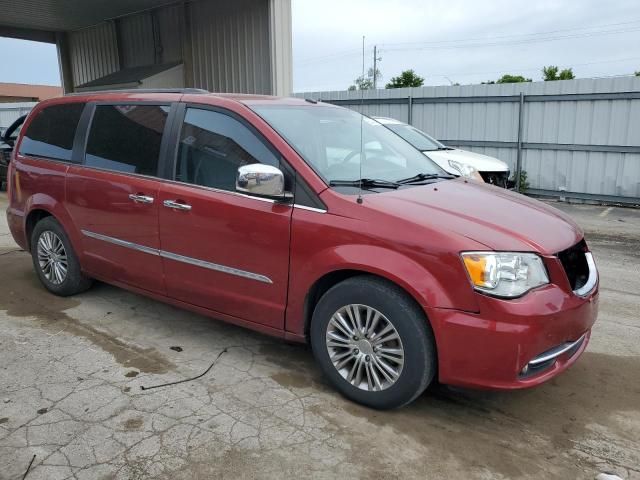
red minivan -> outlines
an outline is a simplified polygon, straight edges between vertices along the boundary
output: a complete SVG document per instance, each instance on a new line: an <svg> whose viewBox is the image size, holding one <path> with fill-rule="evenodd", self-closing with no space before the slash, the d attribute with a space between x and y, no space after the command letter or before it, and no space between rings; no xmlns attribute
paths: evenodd
<svg viewBox="0 0 640 480"><path fill-rule="evenodd" d="M309 342L322 371L342 395L374 408L394 408L415 400L434 379L450 385L511 390L538 385L568 368L586 348L597 313L598 273L579 226L558 210L513 192L449 176L432 161L382 125L351 110L305 100L259 96L215 94L191 89L164 91L128 91L73 95L42 102L30 113L21 132L9 170L8 224L17 243L32 254L34 267L43 285L58 296L83 292L96 279L229 322L294 341Z"/></svg>

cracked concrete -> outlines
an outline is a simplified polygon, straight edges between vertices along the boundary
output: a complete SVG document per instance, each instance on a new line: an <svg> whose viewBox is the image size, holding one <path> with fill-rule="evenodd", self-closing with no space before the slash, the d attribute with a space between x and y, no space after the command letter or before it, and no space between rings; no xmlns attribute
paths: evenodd
<svg viewBox="0 0 640 480"><path fill-rule="evenodd" d="M12 252L0 257L0 479L21 479L30 460L36 454L28 479L98 479L310 478L593 478L600 471L612 471L626 479L640 479L640 323L637 317L639 272L631 267L640 261L640 211L615 208L602 217L603 207L560 206L584 225L602 275L601 314L586 354L571 370L542 387L522 392L480 392L435 386L407 408L391 412L372 411L344 400L325 383L306 347L291 345L191 313L100 283L82 295L65 299L50 295L39 285L26 252ZM205 377L192 382L144 391L140 387L184 379L202 373L224 348L228 350ZM0 226L0 254L15 249L3 220ZM0 209L4 210L6 199L0 196Z"/></svg>

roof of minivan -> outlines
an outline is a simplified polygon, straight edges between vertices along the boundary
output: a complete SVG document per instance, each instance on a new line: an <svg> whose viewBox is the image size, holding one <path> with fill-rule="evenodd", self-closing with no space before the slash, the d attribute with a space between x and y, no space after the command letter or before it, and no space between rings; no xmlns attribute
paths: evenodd
<svg viewBox="0 0 640 480"><path fill-rule="evenodd" d="M85 101L96 99L104 100L112 97L116 97L120 100L124 97L132 99L147 99L175 101L176 95L188 95L190 102L200 97L205 98L218 98L229 101L233 101L247 105L269 104L276 105L312 105L335 106L331 104L307 100L299 98L251 94L229 93L214 93L203 90L192 88L186 88L184 89L167 89L147 90L143 89L79 92L66 95L67 98L81 97Z"/></svg>

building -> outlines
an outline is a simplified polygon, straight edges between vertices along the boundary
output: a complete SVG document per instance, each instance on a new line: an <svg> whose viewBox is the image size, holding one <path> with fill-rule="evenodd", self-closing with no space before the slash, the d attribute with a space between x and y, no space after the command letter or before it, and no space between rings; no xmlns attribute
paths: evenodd
<svg viewBox="0 0 640 480"><path fill-rule="evenodd" d="M33 102L39 101L63 95L63 88L56 86L20 84L12 83L0 83L0 103Z"/></svg>
<svg viewBox="0 0 640 480"><path fill-rule="evenodd" d="M64 91L69 92L110 88L155 88L186 87L203 88L209 91L288 95L292 89L291 0L197 0L172 2L165 0L68 0L63 3L55 0L26 0L20 1L0 0L0 36L53 43L57 46L59 64Z"/></svg>

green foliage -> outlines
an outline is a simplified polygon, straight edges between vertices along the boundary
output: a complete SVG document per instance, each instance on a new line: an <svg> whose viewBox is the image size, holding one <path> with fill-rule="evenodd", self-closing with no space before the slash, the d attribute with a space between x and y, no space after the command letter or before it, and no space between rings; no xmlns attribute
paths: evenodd
<svg viewBox="0 0 640 480"><path fill-rule="evenodd" d="M482 84L492 84L517 83L521 83L532 82L532 79L523 77L522 75L516 75L506 74L496 81L490 81L482 82Z"/></svg>
<svg viewBox="0 0 640 480"><path fill-rule="evenodd" d="M424 78L418 75L411 69L403 71L398 77L392 77L390 81L386 86L387 89L399 88L410 87L421 87L424 83Z"/></svg>
<svg viewBox="0 0 640 480"><path fill-rule="evenodd" d="M635 74L635 76L639 76L640 78L640 71L636 71Z"/></svg>
<svg viewBox="0 0 640 480"><path fill-rule="evenodd" d="M520 185L519 192L522 193L526 193L526 192L530 187L530 185L528 181L527 173L525 170L521 170L520 175Z"/></svg>
<svg viewBox="0 0 640 480"><path fill-rule="evenodd" d="M548 66L543 68L542 70L544 81L567 80L574 79L575 77L573 72L571 68L561 70L561 72L557 66Z"/></svg>
<svg viewBox="0 0 640 480"><path fill-rule="evenodd" d="M373 89L373 68L369 68L366 76L360 76L354 80L354 84L348 87L349 91ZM377 79L380 79L382 75L379 69L375 69L377 70L377 76L376 74Z"/></svg>

